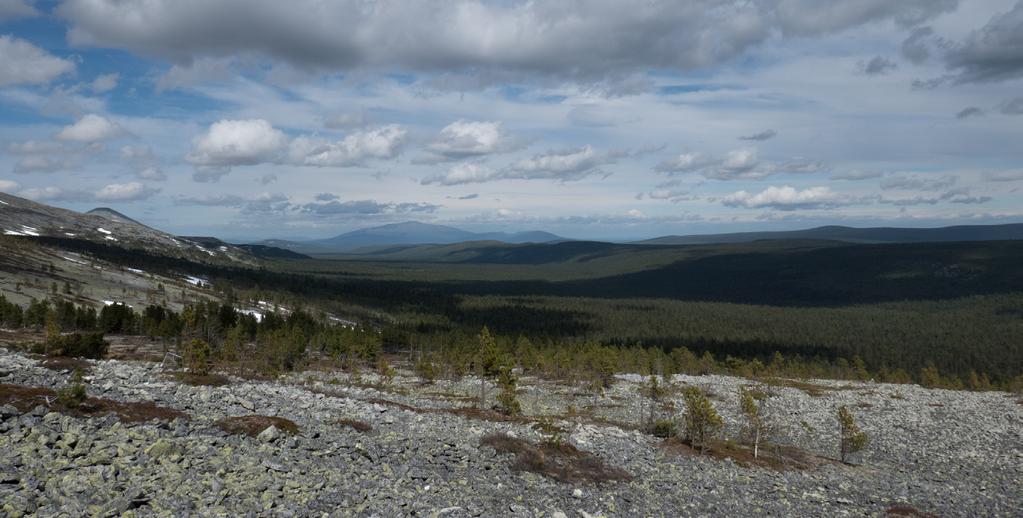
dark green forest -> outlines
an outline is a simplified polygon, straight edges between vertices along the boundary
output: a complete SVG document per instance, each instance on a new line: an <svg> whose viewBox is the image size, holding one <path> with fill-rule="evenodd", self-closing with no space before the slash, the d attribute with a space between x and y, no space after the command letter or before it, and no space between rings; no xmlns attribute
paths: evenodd
<svg viewBox="0 0 1023 518"><path fill-rule="evenodd" d="M118 264L154 271L207 276L220 289L240 299L269 299L342 315L384 332L389 349L442 351L471 341L482 326L489 326L504 344L515 344L521 337L542 348L605 346L646 355L653 349L670 356L677 348L722 364L770 364L776 353L814 368L817 375L838 374L855 360L876 377L919 379L937 369L952 386L982 375L995 384L1007 385L1023 371L1023 242L1011 241L856 245L809 241L706 246L651 246L577 242L545 245L461 246L439 253L435 249L410 260L374 260L370 257L276 260L259 269L196 263L84 241L40 237L42 242L89 254Z"/></svg>

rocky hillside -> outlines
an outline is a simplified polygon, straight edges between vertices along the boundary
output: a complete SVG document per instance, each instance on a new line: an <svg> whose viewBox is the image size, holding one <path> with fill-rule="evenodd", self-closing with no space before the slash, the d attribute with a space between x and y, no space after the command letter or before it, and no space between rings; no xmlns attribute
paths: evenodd
<svg viewBox="0 0 1023 518"><path fill-rule="evenodd" d="M180 385L156 362L95 360L85 379L91 403L67 416L53 399L27 397L24 387L63 388L69 372L45 368L37 359L2 348L0 356L0 514L13 517L33 515L216 516L710 516L1018 516L1023 495L1023 409L1018 396L998 392L976 393L924 389L914 386L820 381L775 383L761 387L771 394L766 405L776 425L772 436L787 454L782 462L761 466L738 454L706 455L634 430L649 410L639 376L622 376L604 393L529 379L521 380L519 398L527 418L505 419L466 407L479 387L472 378L426 385L403 371L384 387L371 375L355 381L340 373L308 372L273 381L230 380L220 387ZM696 385L707 391L725 420L725 435L736 438L739 418L735 394L748 380L718 376L675 376L674 386ZM872 441L850 464L838 462L835 408L847 404ZM88 410L145 401L165 409L150 415L164 420L134 422ZM683 403L675 390L655 410L663 416L676 415ZM229 422L225 417L264 416Z"/></svg>
<svg viewBox="0 0 1023 518"><path fill-rule="evenodd" d="M244 265L256 265L260 261L246 251L225 243L213 248L208 248L197 242L171 235L151 228L108 208L96 209L87 213L80 213L38 203L0 192L0 233L10 236L45 237L91 241L131 249L142 249L157 254L190 259L195 261L225 263Z"/></svg>

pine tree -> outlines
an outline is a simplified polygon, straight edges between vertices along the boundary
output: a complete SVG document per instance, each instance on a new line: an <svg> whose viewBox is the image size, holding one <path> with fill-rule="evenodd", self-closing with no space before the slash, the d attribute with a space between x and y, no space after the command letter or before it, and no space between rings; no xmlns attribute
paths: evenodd
<svg viewBox="0 0 1023 518"><path fill-rule="evenodd" d="M502 361L501 354L493 337L488 328L484 325L478 338L479 348L475 361L476 373L480 380L480 390L478 406L482 409L485 408L486 400L486 379L498 376L501 372Z"/></svg>
<svg viewBox="0 0 1023 518"><path fill-rule="evenodd" d="M503 413L507 415L516 416L521 414L521 406L517 398L517 380L510 366L503 365L498 376L498 385L500 389L497 399Z"/></svg>
<svg viewBox="0 0 1023 518"><path fill-rule="evenodd" d="M858 427L850 411L844 405L838 408L838 419L840 431L840 460L845 463L848 456L861 450L869 443L869 436Z"/></svg>
<svg viewBox="0 0 1023 518"><path fill-rule="evenodd" d="M686 407L685 414L685 430L687 439L692 446L700 448L701 452L705 453L711 440L723 426L724 422L706 396L699 388L690 386L684 389L683 396Z"/></svg>

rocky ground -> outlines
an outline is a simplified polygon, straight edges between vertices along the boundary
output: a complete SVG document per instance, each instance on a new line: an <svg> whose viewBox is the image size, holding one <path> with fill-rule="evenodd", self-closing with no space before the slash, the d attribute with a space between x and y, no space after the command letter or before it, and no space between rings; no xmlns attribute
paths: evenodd
<svg viewBox="0 0 1023 518"><path fill-rule="evenodd" d="M774 469L662 447L661 440L632 429L649 412L639 376L623 376L604 394L525 379L519 396L527 416L550 416L543 427L530 420L497 421L469 412L453 411L479 390L473 379L422 386L413 377L400 375L383 390L354 382L334 372L306 372L272 382L236 380L219 387L182 385L153 362L108 360L92 362L86 379L89 395L120 401L151 401L190 415L170 422L121 423L114 417L72 417L51 411L44 400L25 413L10 405L0 407L0 515L9 516L552 516L877 516L914 510L940 516L1020 516L1023 499L1023 406L1017 396L997 392L979 393L921 389L915 386L819 381L764 387L773 394L766 405L777 424L774 442L797 446L807 452L803 468ZM480 444L485 435L498 432L535 442L550 436L554 427L563 429L562 439L631 475L631 480L600 483L562 482L531 472L512 470L512 457ZM61 388L69 373L42 367L38 359L0 348L0 384ZM738 431L737 390L749 380L719 376L676 376L675 385L695 384L705 389L726 420L726 434ZM873 441L850 465L837 462L836 406L848 405ZM255 414L285 417L298 425L295 436L275 427L254 437L228 434L214 424L221 418ZM682 406L677 392L656 409L665 418ZM342 418L372 425L370 432L337 423Z"/></svg>

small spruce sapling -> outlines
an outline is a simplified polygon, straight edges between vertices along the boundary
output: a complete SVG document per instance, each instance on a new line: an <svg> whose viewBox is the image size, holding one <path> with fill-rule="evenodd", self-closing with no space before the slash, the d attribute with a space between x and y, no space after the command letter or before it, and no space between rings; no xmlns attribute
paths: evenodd
<svg viewBox="0 0 1023 518"><path fill-rule="evenodd" d="M204 340L197 338L190 341L186 346L182 356L186 367L190 373L199 376L204 376L209 374L211 367L210 363L212 354L212 350L209 344Z"/></svg>
<svg viewBox="0 0 1023 518"><path fill-rule="evenodd" d="M510 366L505 365L499 370L501 371L498 378L498 385L500 389L497 399L503 413L512 416L516 416L522 413L521 406L517 398L517 381L512 369Z"/></svg>
<svg viewBox="0 0 1023 518"><path fill-rule="evenodd" d="M869 442L869 436L859 428L854 419L852 414L844 405L838 408L838 419L840 430L840 460L845 463L848 456L862 450Z"/></svg>
<svg viewBox="0 0 1023 518"><path fill-rule="evenodd" d="M723 426L723 420L704 393L699 388L690 386L683 389L683 397L686 408L684 416L686 437L692 447L700 447L701 453L705 453L709 445L710 440L718 433Z"/></svg>
<svg viewBox="0 0 1023 518"><path fill-rule="evenodd" d="M486 404L486 379L498 376L501 372L502 359L500 350L498 348L495 340L486 326L484 326L478 338L479 344L479 351L475 360L476 373L480 380L480 389L478 405L480 409L484 409Z"/></svg>
<svg viewBox="0 0 1023 518"><path fill-rule="evenodd" d="M57 395L57 402L68 408L78 408L87 398L86 388L85 390L83 372L80 368L76 368L69 381L68 385L59 391Z"/></svg>

